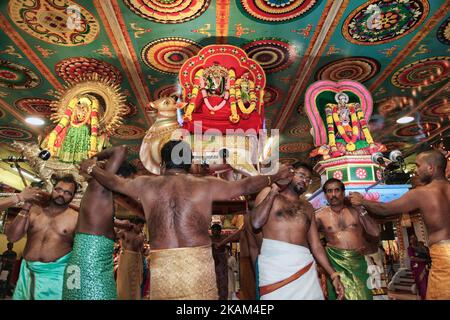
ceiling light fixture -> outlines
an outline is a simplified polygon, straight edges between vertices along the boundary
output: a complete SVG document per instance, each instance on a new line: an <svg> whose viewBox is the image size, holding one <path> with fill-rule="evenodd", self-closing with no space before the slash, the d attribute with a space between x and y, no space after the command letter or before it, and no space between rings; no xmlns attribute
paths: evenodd
<svg viewBox="0 0 450 320"><path fill-rule="evenodd" d="M400 124L406 124L411 122L414 121L414 117L409 116L406 116L402 117L396 120L397 123Z"/></svg>
<svg viewBox="0 0 450 320"><path fill-rule="evenodd" d="M39 126L40 126L46 123L45 122L43 119L35 117L28 117L24 120L29 124Z"/></svg>

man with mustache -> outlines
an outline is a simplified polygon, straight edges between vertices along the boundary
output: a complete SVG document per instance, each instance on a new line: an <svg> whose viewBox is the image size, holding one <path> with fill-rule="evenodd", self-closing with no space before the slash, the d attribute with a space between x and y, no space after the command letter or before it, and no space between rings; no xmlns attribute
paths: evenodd
<svg viewBox="0 0 450 320"><path fill-rule="evenodd" d="M57 178L48 204L39 204L26 201L20 212L6 230L8 241L16 242L26 235L27 239L24 251L19 277L13 297L17 300L61 300L62 296L64 271L71 254L78 215L69 205L77 191L77 183L71 174Z"/></svg>
<svg viewBox="0 0 450 320"><path fill-rule="evenodd" d="M319 230L324 233L327 241L326 251L329 259L334 268L340 273L341 280L345 289L345 300L372 300L373 298L368 285L368 280L369 276L367 263L363 255L367 247L368 243L366 239L368 234L371 238L378 238L380 230L377 224L367 213L362 207L354 207L349 204L345 203L345 185L338 179L331 178L325 182L322 188L329 205L317 211L315 217ZM328 282L328 295L330 300L336 299L336 294Z"/></svg>
<svg viewBox="0 0 450 320"><path fill-rule="evenodd" d="M382 203L366 200L360 193L350 193L350 199L353 205L363 205L371 213L382 215L390 215L419 210L424 219L425 225L427 229L429 237L430 254L432 261L432 266L429 273L426 299L450 299L450 183L445 176L447 160L441 152L434 150L419 153L416 158L416 172L420 180L424 185L410 190L401 197L388 203Z"/></svg>
<svg viewBox="0 0 450 320"><path fill-rule="evenodd" d="M252 226L256 229L262 228L263 240L257 263L259 286L259 294L262 300L276 299L281 300L324 300L323 293L319 281L315 260L321 264L331 278L340 298L344 297L344 289L337 273L328 260L324 249L320 241L314 217L313 208L309 202L298 197L307 190L311 181L312 171L306 164L297 162L293 165L294 171L294 176L288 185L281 190L276 183L262 190L256 198L255 205L251 212Z"/></svg>

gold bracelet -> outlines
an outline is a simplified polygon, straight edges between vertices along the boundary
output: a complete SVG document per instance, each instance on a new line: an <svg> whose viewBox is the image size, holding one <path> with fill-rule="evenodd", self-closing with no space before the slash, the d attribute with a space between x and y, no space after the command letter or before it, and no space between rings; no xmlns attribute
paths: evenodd
<svg viewBox="0 0 450 320"><path fill-rule="evenodd" d="M268 177L268 186L270 187L272 184L271 178L268 174L267 179Z"/></svg>
<svg viewBox="0 0 450 320"><path fill-rule="evenodd" d="M19 216L26 217L28 217L28 214L25 214L21 212L17 215ZM29 212L29 210L21 210L24 211Z"/></svg>
<svg viewBox="0 0 450 320"><path fill-rule="evenodd" d="M340 277L340 273L338 272L334 272L334 273L330 275L331 280L333 280L333 282L336 277Z"/></svg>

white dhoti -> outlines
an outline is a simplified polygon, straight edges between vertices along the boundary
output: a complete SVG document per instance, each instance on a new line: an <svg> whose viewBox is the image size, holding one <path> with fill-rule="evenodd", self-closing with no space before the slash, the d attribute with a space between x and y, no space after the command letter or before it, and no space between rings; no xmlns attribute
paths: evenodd
<svg viewBox="0 0 450 320"><path fill-rule="evenodd" d="M261 300L324 300L323 292L320 285L315 262L313 257L309 249L305 247L281 241L267 239L263 239L260 255L258 257L258 275Z"/></svg>

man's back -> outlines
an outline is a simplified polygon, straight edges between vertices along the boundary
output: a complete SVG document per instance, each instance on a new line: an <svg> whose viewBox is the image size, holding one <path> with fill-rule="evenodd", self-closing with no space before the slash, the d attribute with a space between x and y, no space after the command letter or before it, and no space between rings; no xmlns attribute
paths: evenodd
<svg viewBox="0 0 450 320"><path fill-rule="evenodd" d="M185 174L178 175L168 175L157 177L149 177L143 182L141 202L143 206L149 228L150 238L150 243L152 250L159 249L200 246L210 244L210 239L208 233L210 223L212 206L212 197L208 190L208 179Z"/></svg>
<svg viewBox="0 0 450 320"><path fill-rule="evenodd" d="M436 180L426 185L417 188L418 195L419 208L423 217L428 230L430 245L441 240L445 240L450 239L450 182L442 180Z"/></svg>

